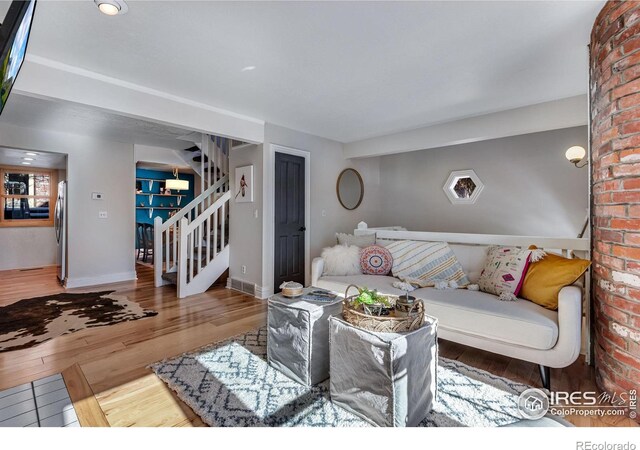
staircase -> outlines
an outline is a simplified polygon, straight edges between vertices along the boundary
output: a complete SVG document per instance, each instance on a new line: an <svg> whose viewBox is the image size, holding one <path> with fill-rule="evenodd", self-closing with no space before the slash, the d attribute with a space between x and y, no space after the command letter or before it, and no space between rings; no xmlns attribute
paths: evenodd
<svg viewBox="0 0 640 450"><path fill-rule="evenodd" d="M228 139L203 135L200 143L186 150L181 151L181 157L189 162L195 172L200 176L202 193L173 216L164 222L158 216L154 223L154 278L156 287L168 284L176 284L178 299L206 291L229 268L229 203L231 194L229 188L229 153L231 143Z"/></svg>

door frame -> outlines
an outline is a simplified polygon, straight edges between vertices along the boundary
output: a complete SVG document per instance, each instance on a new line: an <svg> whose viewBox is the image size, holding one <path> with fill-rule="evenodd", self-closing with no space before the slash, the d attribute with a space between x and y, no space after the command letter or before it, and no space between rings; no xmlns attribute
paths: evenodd
<svg viewBox="0 0 640 450"><path fill-rule="evenodd" d="M282 153L301 157L305 159L305 249L305 285L310 284L311 254L310 256L311 238L311 155L309 151L298 149L277 144L270 144L269 149L269 157L270 161L265 165L266 171L266 186L265 193L269 198L266 204L270 206L270 211L264 214L264 221L266 230L263 265L263 280L267 281L269 285L263 286L263 294L262 298L273 295L275 288L274 284L275 244L275 172L276 168L275 153Z"/></svg>

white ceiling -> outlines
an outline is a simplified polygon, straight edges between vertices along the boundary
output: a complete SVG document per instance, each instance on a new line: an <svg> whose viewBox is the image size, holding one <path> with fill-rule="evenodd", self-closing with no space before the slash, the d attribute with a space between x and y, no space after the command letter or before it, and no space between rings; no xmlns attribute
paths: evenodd
<svg viewBox="0 0 640 450"><path fill-rule="evenodd" d="M128 1L129 13L111 18L100 14L92 0L65 2L39 1L29 48L30 53L284 126L346 142L397 131L582 94L587 92L587 47L590 29L603 1L507 2L292 2ZM241 71L248 66L256 66L255 70Z"/></svg>
<svg viewBox="0 0 640 450"><path fill-rule="evenodd" d="M30 167L53 169L66 169L66 155L57 153L37 152L36 156L25 154L29 151L23 150L0 147L0 165L6 165L22 167L26 170ZM23 159L25 157L33 158L35 161L31 161L31 165L22 165Z"/></svg>
<svg viewBox="0 0 640 450"><path fill-rule="evenodd" d="M2 121L11 124L84 135L89 135L95 138L124 143L137 144L168 148L176 150L190 147L194 143L179 139L190 132L179 128L127 117L102 111L92 107L57 101L45 100L12 93L2 114Z"/></svg>

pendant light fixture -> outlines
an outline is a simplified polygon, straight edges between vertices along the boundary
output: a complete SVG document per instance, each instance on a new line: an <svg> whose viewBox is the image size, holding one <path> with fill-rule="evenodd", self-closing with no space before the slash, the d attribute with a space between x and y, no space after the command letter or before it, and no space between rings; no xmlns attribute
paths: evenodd
<svg viewBox="0 0 640 450"><path fill-rule="evenodd" d="M175 179L171 178L167 179L165 183L165 187L166 189L179 191L184 190L189 190L189 180L180 180L178 177L178 169L174 167L173 172L174 177L175 175Z"/></svg>

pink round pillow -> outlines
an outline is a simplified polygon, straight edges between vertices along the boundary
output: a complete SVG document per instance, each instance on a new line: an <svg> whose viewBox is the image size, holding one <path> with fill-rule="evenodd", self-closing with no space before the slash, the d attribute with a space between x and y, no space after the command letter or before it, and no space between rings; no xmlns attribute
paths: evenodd
<svg viewBox="0 0 640 450"><path fill-rule="evenodd" d="M384 247L377 245L372 245L363 249L360 256L360 261L363 274L376 275L388 275L392 268L393 259L389 250Z"/></svg>

